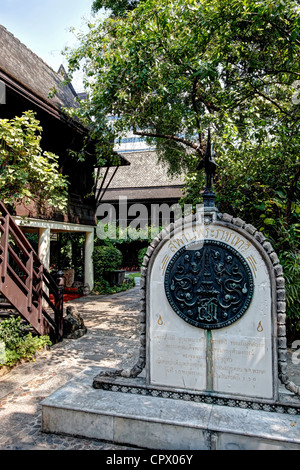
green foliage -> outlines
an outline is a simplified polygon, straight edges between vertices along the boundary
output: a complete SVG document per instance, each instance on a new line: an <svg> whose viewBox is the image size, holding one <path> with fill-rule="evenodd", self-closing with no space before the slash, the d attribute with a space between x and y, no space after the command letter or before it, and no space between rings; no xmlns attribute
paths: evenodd
<svg viewBox="0 0 300 470"><path fill-rule="evenodd" d="M122 264L122 253L116 248L112 246L95 246L93 255L94 267L94 272L96 281L102 277L106 271L119 270Z"/></svg>
<svg viewBox="0 0 300 470"><path fill-rule="evenodd" d="M26 326L22 325L20 317L13 317L8 319L4 320L0 323L0 340L4 342L6 347L10 349L15 349L21 338L25 337L26 331Z"/></svg>
<svg viewBox="0 0 300 470"><path fill-rule="evenodd" d="M73 233L60 233L56 242L52 242L53 244L56 243L55 248L52 254L51 260L51 271L71 269L74 269L76 281L77 280L83 279L84 263L83 254L85 242L85 236L81 234Z"/></svg>
<svg viewBox="0 0 300 470"><path fill-rule="evenodd" d="M67 202L67 179L59 172L58 157L52 153L48 152L43 152L40 145L42 136L42 129L39 122L35 117L33 111L27 111L20 117L16 117L10 120L6 119L0 119L0 198L6 204L13 206L17 203L23 201L25 197L28 203L34 201L37 207L40 211L49 206L62 210L66 208Z"/></svg>
<svg viewBox="0 0 300 470"><path fill-rule="evenodd" d="M93 292L98 295L101 294L110 294L111 288L110 283L109 285L108 281L104 280L103 277L99 277L95 280L94 285Z"/></svg>
<svg viewBox="0 0 300 470"><path fill-rule="evenodd" d="M114 294L120 292L125 291L135 286L134 277L130 275L122 285L117 285L111 286L105 278L105 272L117 270L120 270L121 266L122 266L123 256L120 250L115 247L107 242L105 244L95 246L93 255L94 265L94 269L95 279L93 291L96 294Z"/></svg>
<svg viewBox="0 0 300 470"><path fill-rule="evenodd" d="M283 149L279 138L285 127L296 136L299 119L299 106L295 106L295 82L299 77L299 18L296 1L273 2L210 0L199 1L195 0L149 0L141 3L123 17L111 18L90 24L88 34L82 37L80 46L69 54L69 75L83 63L89 100L81 103L81 118L93 117L93 131L100 139L107 133L107 142L111 137L120 138L132 128L135 134L146 136L150 143L154 142L161 158L168 161L171 171L190 171L195 161L203 156L208 126L211 126L220 157L235 149L241 154L247 141L248 154L255 156L259 144L263 144L268 133L273 146L277 145ZM112 123L106 120L111 115L119 118ZM293 141L286 140L290 149Z"/></svg>
<svg viewBox="0 0 300 470"><path fill-rule="evenodd" d="M138 259L139 267L141 268L143 261L144 258L148 249L148 247L145 247L141 249L138 252Z"/></svg>
<svg viewBox="0 0 300 470"><path fill-rule="evenodd" d="M150 244L151 242L158 234L162 229L162 227L154 226L149 225L149 226L140 227L136 228L130 225L125 227L118 226L114 223L102 223L101 220L98 224L96 232L98 236L96 243L108 244L112 244L117 246L119 244L130 243L138 240L142 241L146 241Z"/></svg>
<svg viewBox="0 0 300 470"><path fill-rule="evenodd" d="M38 350L42 349L46 346L52 346L48 336L34 336L26 331L27 330L26 326L22 325L20 317L12 318L4 320L0 323L0 343L4 344L4 351L1 349L0 365L13 366L22 359L33 361Z"/></svg>
<svg viewBox="0 0 300 470"><path fill-rule="evenodd" d="M287 310L287 329L290 343L295 339L300 337L300 317L299 313L300 297L300 252L295 253L291 251L281 253L280 260L283 267L286 284Z"/></svg>
<svg viewBox="0 0 300 470"><path fill-rule="evenodd" d="M120 16L124 15L128 11L135 9L140 2L140 0L95 0L92 6L92 11L96 12L103 8L111 11L112 16Z"/></svg>
<svg viewBox="0 0 300 470"><path fill-rule="evenodd" d="M139 3L132 11L90 24L88 34L81 37L81 46L69 53L69 73L76 71L83 62L89 99L81 104L78 115L83 119L92 118L94 135L109 143L131 131L146 138L149 144L155 145L160 159L168 164L170 173L185 173L187 178L186 192L184 202L195 204L200 201L205 182L202 174L196 174L195 168L205 151L208 128L210 128L216 152L217 171L215 185L219 210L242 218L264 232L282 258L282 264L287 267L292 256L299 267L299 223L300 203L299 190L300 168L300 104L299 96L300 26L299 3L293 0L256 1L252 0L158 0L148 0ZM288 291L289 316L295 315L291 311L295 294ZM108 6L107 2L99 0L98 5ZM108 117L113 115L116 119L109 121ZM288 267L286 277L291 275Z"/></svg>
<svg viewBox="0 0 300 470"><path fill-rule="evenodd" d="M134 277L130 275L128 279L127 278L127 282L119 286L115 285L116 286L110 286L110 284L104 279L102 277L95 281L94 286L93 292L98 295L101 294L114 294L116 293L125 291L136 286L135 285Z"/></svg>

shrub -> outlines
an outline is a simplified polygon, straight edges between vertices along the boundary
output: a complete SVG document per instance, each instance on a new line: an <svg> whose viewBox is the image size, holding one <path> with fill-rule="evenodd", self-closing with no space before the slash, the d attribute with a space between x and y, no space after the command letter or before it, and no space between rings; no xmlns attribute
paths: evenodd
<svg viewBox="0 0 300 470"><path fill-rule="evenodd" d="M0 340L4 343L6 348L11 349L15 349L19 343L22 338L26 335L26 328L23 324L22 326L20 317L11 317L11 318L4 320L0 323Z"/></svg>
<svg viewBox="0 0 300 470"><path fill-rule="evenodd" d="M27 332L27 327L21 324L21 317L13 317L0 322L0 343L5 346L1 348L0 363L0 367L4 365L9 366L13 366L22 359L33 361L34 360L36 352L46 346L52 345L48 336L34 336L30 333Z"/></svg>
<svg viewBox="0 0 300 470"><path fill-rule="evenodd" d="M112 246L96 246L93 255L94 267L95 281L100 280L105 272L106 271L119 270L122 265L123 257L121 251L116 248Z"/></svg>
<svg viewBox="0 0 300 470"><path fill-rule="evenodd" d="M300 314L299 310L300 300L300 254L291 251L289 252L283 252L280 257L281 263L283 267L286 284L287 317L286 321L287 325L287 333L288 341L291 342L295 339L300 337Z"/></svg>
<svg viewBox="0 0 300 470"><path fill-rule="evenodd" d="M128 282L123 284L120 286L110 286L110 285L107 281L102 278L98 279L100 280L95 281L94 286L93 292L98 295L101 294L113 294L124 291L136 286L135 285L134 277L130 276L129 275Z"/></svg>

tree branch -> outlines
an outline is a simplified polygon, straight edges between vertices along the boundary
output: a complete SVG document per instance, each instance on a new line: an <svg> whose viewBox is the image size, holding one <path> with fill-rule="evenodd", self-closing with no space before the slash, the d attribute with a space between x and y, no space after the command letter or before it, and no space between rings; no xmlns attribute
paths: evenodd
<svg viewBox="0 0 300 470"><path fill-rule="evenodd" d="M135 127L133 130L133 134L135 135L139 135L147 137L158 138L175 141L183 144L187 146L188 147L192 148L198 152L203 156L204 152L200 144L198 144L191 142L187 140L174 135L162 134L154 132L137 131Z"/></svg>
<svg viewBox="0 0 300 470"><path fill-rule="evenodd" d="M197 130L198 128L198 134L200 146L202 145L201 127L198 110L197 102L196 100L197 92L199 85L198 78L196 78L193 83L192 98L192 102L194 111L196 116L195 115Z"/></svg>
<svg viewBox="0 0 300 470"><path fill-rule="evenodd" d="M250 83L250 84L257 94L258 94L268 101L269 101L277 107L282 113L287 115L288 113L284 110L283 109L278 103L268 96L263 93Z"/></svg>

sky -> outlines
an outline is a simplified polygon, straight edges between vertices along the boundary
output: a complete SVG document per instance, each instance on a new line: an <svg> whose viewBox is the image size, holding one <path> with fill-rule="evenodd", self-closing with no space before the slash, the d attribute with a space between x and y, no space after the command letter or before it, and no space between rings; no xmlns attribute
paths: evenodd
<svg viewBox="0 0 300 470"><path fill-rule="evenodd" d="M66 65L66 61L61 52L67 46L72 46L76 44L76 38L74 34L68 30L74 26L76 31L84 31L87 20L92 20L91 7L94 0L0 0L0 23L9 31L30 49L45 61L45 62L57 72L61 64ZM74 80L73 84L77 92L83 91L79 74Z"/></svg>

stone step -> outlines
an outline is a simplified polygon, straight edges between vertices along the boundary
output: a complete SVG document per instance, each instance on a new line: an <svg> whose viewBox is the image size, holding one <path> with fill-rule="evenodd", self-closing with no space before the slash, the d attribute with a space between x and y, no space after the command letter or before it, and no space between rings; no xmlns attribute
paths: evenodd
<svg viewBox="0 0 300 470"><path fill-rule="evenodd" d="M45 399L42 403L42 431L47 433L62 434L108 441L115 444L132 445L144 449L178 450L300 450L300 415L251 409L211 404L132 393L129 380L124 392L95 389L92 386L93 381L90 368Z"/></svg>

